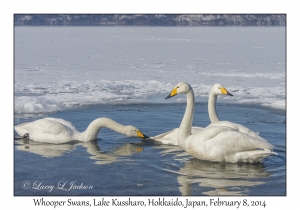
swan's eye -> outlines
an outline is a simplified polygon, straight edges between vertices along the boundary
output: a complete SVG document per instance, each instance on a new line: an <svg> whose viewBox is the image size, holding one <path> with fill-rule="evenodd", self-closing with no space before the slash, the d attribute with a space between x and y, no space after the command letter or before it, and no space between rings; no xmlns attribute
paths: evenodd
<svg viewBox="0 0 300 210"><path fill-rule="evenodd" d="M180 86L176 87L179 88L179 87Z"/></svg>

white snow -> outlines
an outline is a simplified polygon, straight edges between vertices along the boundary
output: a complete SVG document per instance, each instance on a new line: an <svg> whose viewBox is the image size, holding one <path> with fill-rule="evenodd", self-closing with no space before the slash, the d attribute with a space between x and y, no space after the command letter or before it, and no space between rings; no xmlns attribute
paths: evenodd
<svg viewBox="0 0 300 210"><path fill-rule="evenodd" d="M181 81L185 81L191 84L194 90L197 101L207 101L208 94L212 85L221 82L234 97L220 97L219 103L253 104L276 109L285 109L286 92L285 47L285 29L281 27L243 27L239 28L229 27L188 27L182 28L160 27L34 27L15 27L15 98L15 114L44 113L67 109L71 107L95 104L126 103L172 103L164 99L175 84Z"/></svg>

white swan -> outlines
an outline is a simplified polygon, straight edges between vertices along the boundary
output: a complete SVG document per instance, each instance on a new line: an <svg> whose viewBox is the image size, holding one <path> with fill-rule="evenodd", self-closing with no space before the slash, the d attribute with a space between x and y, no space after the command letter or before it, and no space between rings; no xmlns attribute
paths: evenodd
<svg viewBox="0 0 300 210"><path fill-rule="evenodd" d="M252 135L256 135L259 133L256 133L245 127L245 126L227 121L220 121L216 110L216 103L218 95L227 95L232 96L223 85L219 84L214 84L210 91L208 102L208 112L211 123L209 126L226 126L231 127L240 131L241 132ZM176 128L172 130L149 138L158 141L164 144L174 145L178 145L177 138L177 136L179 128ZM198 132L204 128L200 127L193 126L190 134L194 134Z"/></svg>
<svg viewBox="0 0 300 210"><path fill-rule="evenodd" d="M149 138L140 131L140 130L133 126L125 126L118 123L108 118L99 118L92 121L84 132L77 131L75 127L69 122L62 119L56 118L44 118L35 121L21 124L14 127L16 132L21 136L26 137L34 141L40 142L44 142L57 144L64 143L75 140L86 142L96 139L99 132L101 128L105 127L125 135L132 137Z"/></svg>
<svg viewBox="0 0 300 210"><path fill-rule="evenodd" d="M275 147L259 136L248 135L230 127L224 126L209 126L192 135L191 131L194 113L194 106L195 100L193 91L190 85L184 82L180 82L165 99L167 99L178 94L187 94L187 106L181 123L179 128L177 137L178 145L191 155L199 159L220 162L228 162L232 163L241 162L259 162L265 157L276 153L271 151Z"/></svg>
<svg viewBox="0 0 300 210"><path fill-rule="evenodd" d="M176 128L172 130L152 137L148 137L151 139L163 143L161 144L174 145L178 145L177 137L179 128ZM195 126L191 128L191 134L194 134L198 132L204 128L202 127L197 127Z"/></svg>
<svg viewBox="0 0 300 210"><path fill-rule="evenodd" d="M216 110L216 103L218 95L227 95L232 96L232 94L228 92L226 88L223 85L219 84L215 84L211 89L209 96L208 103L208 112L211 123L209 126L227 126L235 129L243 133L249 134L250 135L257 136L259 132L255 132L240 124L235 123L227 121L220 121Z"/></svg>

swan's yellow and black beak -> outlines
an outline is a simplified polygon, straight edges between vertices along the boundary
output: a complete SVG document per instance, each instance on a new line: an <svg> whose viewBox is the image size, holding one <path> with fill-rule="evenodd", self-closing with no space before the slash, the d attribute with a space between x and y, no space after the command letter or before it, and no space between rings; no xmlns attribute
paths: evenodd
<svg viewBox="0 0 300 210"><path fill-rule="evenodd" d="M138 137L145 139L149 138L149 137L145 135L140 131L138 129L137 133Z"/></svg>
<svg viewBox="0 0 300 210"><path fill-rule="evenodd" d="M228 92L226 88L223 87L219 90L221 90L222 94L226 95L233 96L232 94Z"/></svg>
<svg viewBox="0 0 300 210"><path fill-rule="evenodd" d="M165 99L171 98L172 97L176 95L177 95L177 88L178 87L174 88L171 92Z"/></svg>

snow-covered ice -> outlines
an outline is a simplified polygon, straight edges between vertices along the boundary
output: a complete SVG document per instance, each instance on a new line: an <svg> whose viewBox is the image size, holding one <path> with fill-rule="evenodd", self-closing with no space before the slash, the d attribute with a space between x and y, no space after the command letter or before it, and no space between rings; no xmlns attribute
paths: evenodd
<svg viewBox="0 0 300 210"><path fill-rule="evenodd" d="M185 81L191 84L194 90L197 101L206 102L212 84L222 83L234 97L220 97L219 102L246 104L251 104L285 110L286 90L286 76L285 27L279 27L15 27L15 81L14 85L15 113L20 114L53 112L74 107L94 104L127 103L171 103L164 99L174 85L181 81ZM183 101L179 97L176 101Z"/></svg>

